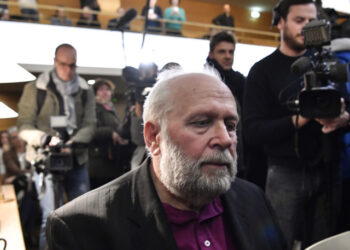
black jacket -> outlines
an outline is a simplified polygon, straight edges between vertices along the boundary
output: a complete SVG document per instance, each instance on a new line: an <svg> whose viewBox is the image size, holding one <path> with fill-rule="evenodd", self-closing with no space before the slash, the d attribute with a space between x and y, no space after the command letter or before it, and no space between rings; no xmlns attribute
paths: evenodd
<svg viewBox="0 0 350 250"><path fill-rule="evenodd" d="M140 167L107 184L80 197L56 210L49 216L46 229L49 249L75 250L80 249L121 249L125 250L132 249L168 250L177 249L176 243L162 205L151 179L149 168L149 162L145 161ZM229 224L236 250L286 250L285 244L273 212L262 191L252 184L237 178L232 185L231 189L221 197L224 208L224 220Z"/></svg>
<svg viewBox="0 0 350 250"><path fill-rule="evenodd" d="M115 109L107 110L101 103L96 103L96 109L97 125L91 142L89 146L89 162L88 166L89 170L89 176L95 178L107 178L111 179L115 178L119 176L124 172L123 168L121 164L121 152L122 146L113 143L112 135L113 131L119 133L119 129L121 122L117 115Z"/></svg>

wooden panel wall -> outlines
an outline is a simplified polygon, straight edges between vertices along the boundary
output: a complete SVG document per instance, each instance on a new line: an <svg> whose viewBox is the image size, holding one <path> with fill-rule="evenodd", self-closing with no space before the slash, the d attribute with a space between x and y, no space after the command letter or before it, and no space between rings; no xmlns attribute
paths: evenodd
<svg viewBox="0 0 350 250"><path fill-rule="evenodd" d="M187 21L211 24L211 21L214 17L223 12L223 5L214 2L203 2L196 0L183 0L181 3L181 7L185 9ZM249 10L232 6L231 5L233 15L235 19L236 27L268 31L276 31L276 29L271 27L272 12L263 12L258 20L251 19ZM98 0L102 12L108 13L108 15L99 15L99 21L101 22L102 28L107 28L108 20L113 17L113 13L116 13L117 8L121 6L126 9L131 8L135 8L141 15L141 11L147 0ZM73 8L80 8L80 0L37 0L38 4L42 4L56 6L61 5ZM54 15L54 10L40 10L41 19L43 23L48 23L51 16ZM158 4L163 10L170 5L168 0L158 0ZM132 23L132 27L138 30L142 29L142 21L136 21ZM20 12L18 6L11 6L10 9L11 14L19 14ZM79 13L70 13L69 15L75 23L79 17ZM199 29L192 26L184 26L184 30L188 32L197 30ZM16 2L19 0L10 0L10 2Z"/></svg>
<svg viewBox="0 0 350 250"><path fill-rule="evenodd" d="M20 97L20 94L18 93L6 93L2 91L1 90L0 97L0 101L1 101L11 108L17 112L18 109L17 104L18 101ZM12 126L16 125L17 119L18 118L13 118L9 119L0 119L0 130L6 130Z"/></svg>
<svg viewBox="0 0 350 250"><path fill-rule="evenodd" d="M223 12L223 6L214 2L210 3L193 0L183 0L180 5L184 9L186 13L187 21L199 22L209 24L211 24L211 21L214 17ZM267 31L272 31L271 27L271 23L272 13L266 12L261 13L261 17L257 20L251 19L249 10L232 6L231 5L232 13L235 19L236 27L244 28L257 29ZM141 11L146 1L144 0L121 0L121 5L125 8L129 8L134 7L141 15ZM169 0L159 0L157 4L164 10L169 6ZM105 1L107 0L99 0L99 2Z"/></svg>

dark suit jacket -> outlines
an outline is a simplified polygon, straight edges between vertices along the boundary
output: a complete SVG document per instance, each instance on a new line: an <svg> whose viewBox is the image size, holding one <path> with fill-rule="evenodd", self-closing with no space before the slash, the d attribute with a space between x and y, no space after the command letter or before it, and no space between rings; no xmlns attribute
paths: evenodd
<svg viewBox="0 0 350 250"><path fill-rule="evenodd" d="M123 250L134 249L166 250L177 249L175 241L160 200L153 185L147 161L141 167L124 175L117 179L70 202L58 209L49 216L46 229L49 249L75 250L80 249L104 249L108 250L119 249ZM237 178L232 185L231 189L221 197L224 208L224 220L230 227L236 250L285 250L284 241L271 209L265 198L262 191L252 184Z"/></svg>

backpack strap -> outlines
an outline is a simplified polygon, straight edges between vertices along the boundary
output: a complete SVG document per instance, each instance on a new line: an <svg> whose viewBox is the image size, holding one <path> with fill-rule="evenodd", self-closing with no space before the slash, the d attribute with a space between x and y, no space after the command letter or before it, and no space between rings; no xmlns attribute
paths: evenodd
<svg viewBox="0 0 350 250"><path fill-rule="evenodd" d="M85 89L84 88L81 96L81 99L83 107L85 107L87 100L87 90Z"/></svg>
<svg viewBox="0 0 350 250"><path fill-rule="evenodd" d="M37 88L36 103L37 101L37 111L36 113L38 116L44 103L45 97L46 99L46 94L47 94L46 90L40 89Z"/></svg>

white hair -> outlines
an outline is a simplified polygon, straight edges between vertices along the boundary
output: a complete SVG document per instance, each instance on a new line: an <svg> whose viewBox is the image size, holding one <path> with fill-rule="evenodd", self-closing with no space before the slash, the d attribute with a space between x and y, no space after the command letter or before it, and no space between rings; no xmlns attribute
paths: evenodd
<svg viewBox="0 0 350 250"><path fill-rule="evenodd" d="M143 108L143 122L151 121L155 122L159 125L163 125L164 122L166 122L166 114L171 111L175 104L172 99L171 90L172 86L181 83L178 81L174 81L177 77L189 75L196 73L205 75L213 77L218 80L222 81L221 77L217 71L211 67L206 67L199 71L186 71L182 69L172 69L164 71L159 74L157 81L152 88L150 92L145 101Z"/></svg>

